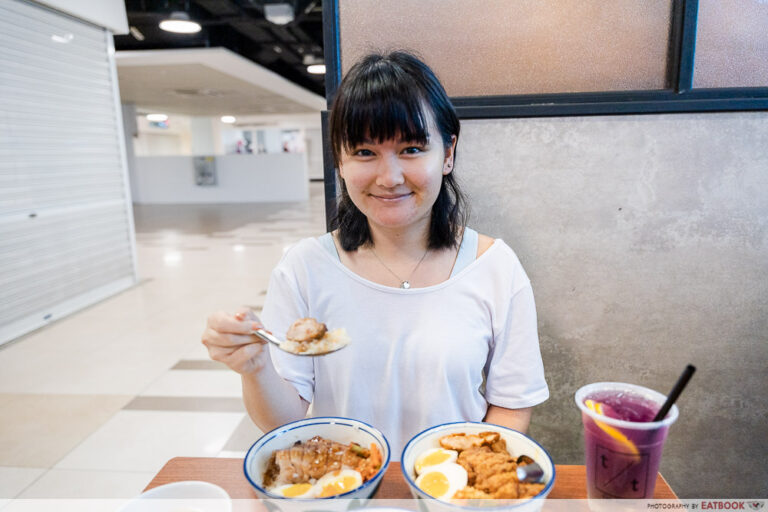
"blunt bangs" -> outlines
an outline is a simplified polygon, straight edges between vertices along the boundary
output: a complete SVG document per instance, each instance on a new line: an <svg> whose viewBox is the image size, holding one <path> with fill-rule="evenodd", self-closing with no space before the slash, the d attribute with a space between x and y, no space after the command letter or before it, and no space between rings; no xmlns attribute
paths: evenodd
<svg viewBox="0 0 768 512"><path fill-rule="evenodd" d="M370 96L357 99L351 97L346 109L342 113L341 121L344 127L340 134L340 140L342 148L347 152L364 143L370 141L377 143L393 139L424 144L428 142L428 128L427 117L423 110L423 101L417 97L399 97L389 94L378 96ZM370 91L361 91L365 94Z"/></svg>
<svg viewBox="0 0 768 512"><path fill-rule="evenodd" d="M428 142L429 128L425 108L430 108L427 92L424 85L400 66L394 65L376 54L365 59L353 68L344 79L340 94L336 97L332 112L331 127L334 158L337 168L340 164L342 151L350 151L359 145L369 141L378 143L395 138L400 140L423 144Z"/></svg>

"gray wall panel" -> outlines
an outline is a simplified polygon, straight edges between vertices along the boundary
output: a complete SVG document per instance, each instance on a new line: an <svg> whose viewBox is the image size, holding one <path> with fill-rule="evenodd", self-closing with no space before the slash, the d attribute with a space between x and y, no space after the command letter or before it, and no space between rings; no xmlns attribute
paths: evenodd
<svg viewBox="0 0 768 512"><path fill-rule="evenodd" d="M506 240L517 252L532 281L537 301L542 349L552 398L535 411L531 433L549 449L557 463L583 464L581 423L572 395L583 384L604 380L628 381L668 392L688 361L699 369L680 401L681 417L671 430L660 470L681 497L759 497L768 495L768 417L768 138L768 112L742 113L487 120L463 121L457 168L473 206L472 225L480 231Z"/></svg>

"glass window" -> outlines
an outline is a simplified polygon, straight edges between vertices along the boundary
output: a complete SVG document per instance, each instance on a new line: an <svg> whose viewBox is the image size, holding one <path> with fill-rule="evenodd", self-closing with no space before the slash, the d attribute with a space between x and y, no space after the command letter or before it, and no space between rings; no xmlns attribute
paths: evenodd
<svg viewBox="0 0 768 512"><path fill-rule="evenodd" d="M768 0L699 0L699 8L693 83L694 88L733 87L761 87L768 86Z"/></svg>
<svg viewBox="0 0 768 512"><path fill-rule="evenodd" d="M396 4L379 0L339 0L339 17L342 72L346 71L360 56L372 50L405 49L417 52L438 73L450 96L470 96L663 89L665 85L672 5L672 0L516 0L399 0Z"/></svg>

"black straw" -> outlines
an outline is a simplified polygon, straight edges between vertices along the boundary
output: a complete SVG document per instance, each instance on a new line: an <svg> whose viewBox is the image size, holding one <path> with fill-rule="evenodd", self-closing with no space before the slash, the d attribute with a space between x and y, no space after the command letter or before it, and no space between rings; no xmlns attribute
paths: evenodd
<svg viewBox="0 0 768 512"><path fill-rule="evenodd" d="M663 420L674 403L680 395L694 373L696 369L694 366L689 364L683 372L662 406L653 420L654 422Z"/></svg>

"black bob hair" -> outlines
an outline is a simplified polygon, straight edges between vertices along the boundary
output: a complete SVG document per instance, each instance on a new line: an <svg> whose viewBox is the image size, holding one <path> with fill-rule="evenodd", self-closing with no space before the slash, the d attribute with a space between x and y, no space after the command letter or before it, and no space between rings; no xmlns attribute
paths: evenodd
<svg viewBox="0 0 768 512"><path fill-rule="evenodd" d="M370 54L361 59L349 70L336 93L330 116L330 136L335 168L340 168L342 152L351 150L368 139L379 142L396 138L426 144L428 136L428 118L425 107L430 109L446 150L450 148L452 136L459 137L460 123L448 96L435 74L426 64L411 54L401 51L396 51L388 54ZM466 202L454 175L451 171L443 177L440 191L432 208L428 245L430 249L452 248L458 246L458 238L467 220ZM339 230L339 240L343 250L352 251L373 243L367 218L352 202L343 180L341 180L341 192L334 224Z"/></svg>

